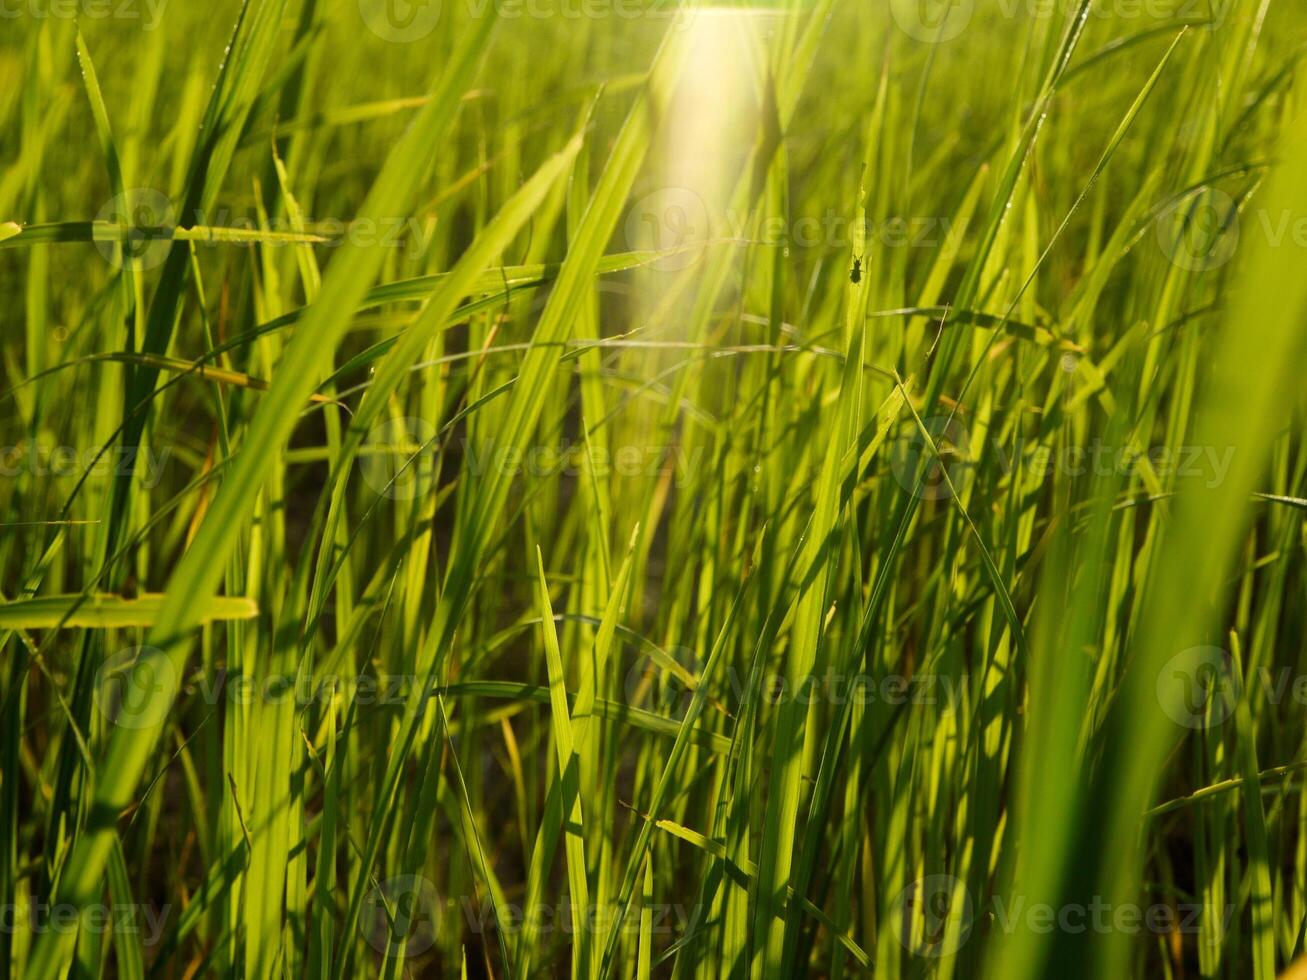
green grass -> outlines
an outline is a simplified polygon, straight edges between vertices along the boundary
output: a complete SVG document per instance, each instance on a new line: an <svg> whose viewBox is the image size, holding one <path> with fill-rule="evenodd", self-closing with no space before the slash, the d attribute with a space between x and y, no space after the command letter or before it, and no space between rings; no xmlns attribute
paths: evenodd
<svg viewBox="0 0 1307 980"><path fill-rule="evenodd" d="M1299 85L1307 28L1291 0L957 2L794 0L734 4L321 0L53 5L23 0L0 20L0 716L0 962L9 977L312 977L829 978L1280 977L1307 954L1307 447L1302 439L1307 358L1307 104Z"/></svg>

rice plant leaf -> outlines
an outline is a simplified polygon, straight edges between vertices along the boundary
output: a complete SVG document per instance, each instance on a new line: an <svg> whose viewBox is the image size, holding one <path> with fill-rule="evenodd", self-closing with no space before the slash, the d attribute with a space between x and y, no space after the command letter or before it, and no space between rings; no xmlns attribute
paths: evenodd
<svg viewBox="0 0 1307 980"><path fill-rule="evenodd" d="M133 598L100 594L88 596L80 595L48 596L0 603L0 628L29 630L42 629L117 629L154 626L160 619L165 602L164 594L146 594ZM253 599L241 597L214 596L196 606L195 613L197 623L248 620L258 617L259 607Z"/></svg>
<svg viewBox="0 0 1307 980"><path fill-rule="evenodd" d="M561 787L561 809L573 921L578 925L572 957L572 976L588 976L591 938L587 925L591 918L584 831L577 756L566 691L564 671L541 552L536 548L538 578L537 600L541 614L546 664L548 668L553 736L558 765L557 778Z"/></svg>

